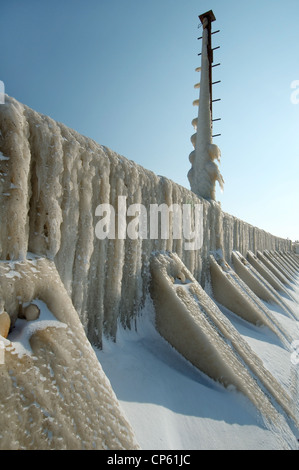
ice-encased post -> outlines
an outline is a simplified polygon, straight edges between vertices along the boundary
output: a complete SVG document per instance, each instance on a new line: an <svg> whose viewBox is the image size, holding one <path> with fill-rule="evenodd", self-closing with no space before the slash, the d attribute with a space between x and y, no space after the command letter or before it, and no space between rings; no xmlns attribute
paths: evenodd
<svg viewBox="0 0 299 470"><path fill-rule="evenodd" d="M216 181L219 182L221 189L223 188L223 179L214 160L220 161L220 151L217 145L213 145L212 126L212 73L213 51L211 44L211 22L215 20L214 12L211 11L199 16L203 26L201 61L201 68L200 66L201 76L200 83L194 86L200 88L199 100L195 100L194 104L198 104L198 118L191 121L197 132L191 137L191 141L195 148L189 157L192 167L188 173L188 178L193 192L199 196L209 200L215 200Z"/></svg>

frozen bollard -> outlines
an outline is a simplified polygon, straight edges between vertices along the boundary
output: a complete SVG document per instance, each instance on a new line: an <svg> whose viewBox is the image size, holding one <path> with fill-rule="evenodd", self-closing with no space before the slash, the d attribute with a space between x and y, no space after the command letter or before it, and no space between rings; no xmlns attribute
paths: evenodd
<svg viewBox="0 0 299 470"><path fill-rule="evenodd" d="M33 321L39 318L40 312L40 310L38 306L34 304L31 304L24 308L24 316L27 321Z"/></svg>

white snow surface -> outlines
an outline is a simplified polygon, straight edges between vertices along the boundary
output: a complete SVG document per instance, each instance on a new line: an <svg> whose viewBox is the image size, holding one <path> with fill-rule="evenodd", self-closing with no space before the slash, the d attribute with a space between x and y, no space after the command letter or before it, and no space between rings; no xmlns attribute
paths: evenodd
<svg viewBox="0 0 299 470"><path fill-rule="evenodd" d="M10 332L9 339L11 343L12 352L18 354L20 358L23 354L32 355L32 350L30 344L30 338L36 331L44 329L48 327L67 328L66 324L59 321L56 318L44 302L36 298L32 303L38 306L40 310L40 315L38 319L33 321L27 321L26 319L22 319L18 318L11 333Z"/></svg>
<svg viewBox="0 0 299 470"><path fill-rule="evenodd" d="M154 307L148 298L146 305L131 330L118 327L117 342L104 339L103 350L95 350L99 360L115 392L123 410L134 430L137 439L142 449L147 450L294 450L299 448L297 431L288 426L278 428L266 422L258 411L245 396L233 389L226 389L199 371L186 360L159 335L154 325ZM255 327L223 307L218 305L243 337L262 360L265 366L289 393L294 393L298 396L298 373L299 365L292 365L290 352L283 348L276 336L267 327ZM266 304L295 338L299 338L298 322L290 320L278 307ZM299 312L299 281L294 285L297 301L291 303ZM297 390L293 390L295 380Z"/></svg>

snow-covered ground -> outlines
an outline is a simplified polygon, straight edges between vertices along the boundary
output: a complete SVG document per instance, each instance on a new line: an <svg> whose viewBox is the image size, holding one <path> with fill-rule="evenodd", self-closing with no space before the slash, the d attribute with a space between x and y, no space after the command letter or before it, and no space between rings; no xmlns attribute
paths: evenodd
<svg viewBox="0 0 299 470"><path fill-rule="evenodd" d="M137 321L137 329L125 330L119 327L117 341L104 340L103 351L96 350L98 358L120 402L122 408L133 428L141 448L145 450L210 450L233 449L266 450L297 449L299 434L287 426L283 430L274 428L267 423L247 398L235 390L229 390L212 380L195 368L179 354L159 335L154 326L154 307L149 299ZM291 353L282 347L274 334L267 328L254 327L219 305L221 309L262 360L268 369L283 385L290 394L298 396L298 380L299 364L295 365L291 363ZM267 304L295 340L299 338L299 322L291 320L277 307ZM289 304L299 312L299 278L290 291L295 295L295 301ZM295 383L297 390L290 386Z"/></svg>

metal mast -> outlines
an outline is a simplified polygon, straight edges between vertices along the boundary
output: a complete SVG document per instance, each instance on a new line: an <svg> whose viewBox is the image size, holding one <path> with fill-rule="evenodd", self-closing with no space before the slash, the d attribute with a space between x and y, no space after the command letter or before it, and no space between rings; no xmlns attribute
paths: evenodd
<svg viewBox="0 0 299 470"><path fill-rule="evenodd" d="M200 88L200 93L199 100L195 100L193 104L198 105L198 118L191 121L197 132L191 137L191 141L195 148L189 157L192 167L188 174L191 190L199 196L209 200L215 200L215 184L217 180L222 188L223 186L223 179L220 173L217 165L213 160L220 160L220 151L218 147L211 142L216 135L212 135L212 125L213 121L212 114L212 105L214 101L212 97L212 86L219 82L212 82L213 51L219 48L219 46L213 49L211 39L213 33L211 30L211 23L216 20L214 14L211 10L199 16L203 29L203 33L202 37L197 39L202 39L202 52L197 55L201 55L201 67L196 70L201 72L201 80L194 88Z"/></svg>

